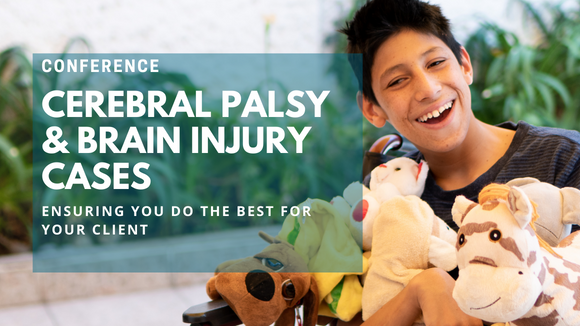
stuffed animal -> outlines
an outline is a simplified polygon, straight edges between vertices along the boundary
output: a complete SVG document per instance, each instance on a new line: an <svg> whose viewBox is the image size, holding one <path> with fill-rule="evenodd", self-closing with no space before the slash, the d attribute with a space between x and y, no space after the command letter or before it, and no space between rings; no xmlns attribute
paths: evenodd
<svg viewBox="0 0 580 326"><path fill-rule="evenodd" d="M369 270L366 276L363 289L363 320L367 319L405 287L413 277L429 267L436 266L448 271L456 267L455 244L456 234L444 221L437 217L427 203L416 196L397 196L382 204L375 219L373 230L372 256L369 261Z"/></svg>
<svg viewBox="0 0 580 326"><path fill-rule="evenodd" d="M580 224L580 190L570 187L559 188L552 185L533 178L518 178L507 183L508 186L517 186L526 193L530 200L537 204L537 210L539 217L534 223L538 235L552 246L555 246L569 234L571 230L571 224Z"/></svg>
<svg viewBox="0 0 580 326"><path fill-rule="evenodd" d="M364 277L363 298L363 320L367 319L403 289L414 276L433 265L449 271L456 267L454 243L457 234L442 220L436 216L428 204L420 199L428 172L428 165L424 162L418 163L408 158L396 158L375 168L371 173L370 188L359 202L353 206L351 213L351 221L362 222L363 236L362 248L367 252L372 249L369 261L369 270Z"/></svg>
<svg viewBox="0 0 580 326"><path fill-rule="evenodd" d="M271 244L255 256L223 263L218 266L216 273L206 284L206 289L209 297L213 300L223 298L246 326L266 326L276 322L276 326L294 326L295 310L299 303L303 303L304 309L304 325L315 326L318 314L319 296L316 280L307 270L306 264L290 244L260 232L260 236Z"/></svg>
<svg viewBox="0 0 580 326"><path fill-rule="evenodd" d="M367 262L344 220L344 213L337 210L341 206L318 199L309 199L299 205L302 214L296 216L288 215L277 237L294 245L294 249L303 259L316 280L321 302L319 309L319 315L339 318L344 321L349 321L362 309L361 302L363 289L358 276L366 272L368 268ZM304 206L309 206L309 214L305 214Z"/></svg>
<svg viewBox="0 0 580 326"><path fill-rule="evenodd" d="M429 169L426 162L417 163L409 158L402 157L393 159L376 167L371 173L371 177L369 187L371 191L363 190L364 194L363 198L352 206L350 223L354 225L356 229L362 229L362 247L364 251L372 250L373 225L382 203L396 196L414 195L420 197L423 192L427 175Z"/></svg>
<svg viewBox="0 0 580 326"><path fill-rule="evenodd" d="M371 172L370 189L358 182L354 182L344 189L343 197L337 196L330 201L340 212L349 212L344 218L358 245L365 251L370 251L372 247L372 233L374 220L382 203L396 196L403 195L412 195L419 196L423 193L425 182L429 169L426 162L417 163L409 158L402 157L393 159L374 168Z"/></svg>
<svg viewBox="0 0 580 326"><path fill-rule="evenodd" d="M477 204L461 196L457 197L452 209L453 219L460 227L456 244L459 275L454 288L453 295L459 306L466 314L491 322L509 323L516 326L533 325L580 325L580 232L572 233L555 248L550 247L545 241L538 237L533 222L539 218L534 204L528 197L525 191L515 186L493 184L486 187L480 192ZM542 202L542 205L552 205L555 210L560 210L560 201Z"/></svg>
<svg viewBox="0 0 580 326"><path fill-rule="evenodd" d="M367 194L370 190L359 182L353 182L343 190L343 196L335 196L330 202L340 214L348 227L353 237L360 248L362 249L363 239L362 221L357 221L352 218L352 206L360 202L363 196Z"/></svg>
<svg viewBox="0 0 580 326"><path fill-rule="evenodd" d="M207 282L207 292L211 299L223 298L246 325L253 326L269 325L275 321L277 325L291 325L294 317L293 308L301 297L305 302L305 325L313 325L318 315L333 317L346 321L351 320L361 309L362 286L358 277L368 269L368 265L345 222L344 218L334 205L318 199L309 199L299 205L301 214L287 216L279 234L273 238L261 232L260 236L271 244L260 253L251 257L225 262L219 265L215 276ZM296 300L285 299L283 290L288 278L296 288L298 283L300 288L295 290ZM267 292L263 294L263 289L275 289ZM311 304L314 296L317 305ZM305 290L308 285L310 290Z"/></svg>

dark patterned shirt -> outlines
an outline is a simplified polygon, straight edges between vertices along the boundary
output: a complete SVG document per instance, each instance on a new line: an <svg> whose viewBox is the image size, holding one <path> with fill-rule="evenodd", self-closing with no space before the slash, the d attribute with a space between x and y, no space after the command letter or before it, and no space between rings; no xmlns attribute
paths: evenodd
<svg viewBox="0 0 580 326"><path fill-rule="evenodd" d="M512 122L506 122L497 126L517 131L506 153L486 172L469 185L457 190L445 191L436 184L433 176L430 171L426 181L425 190L422 197L431 207L437 216L443 219L446 223L457 231L458 227L452 220L451 209L457 195L463 195L473 201L477 202L477 196L483 187L493 182L500 183L505 183L515 178L526 177L532 177L559 187L573 187L580 188L580 132L554 128L533 126L521 120L517 125ZM422 158L422 154L416 151L406 155L414 159ZM572 230L578 230L577 225Z"/></svg>

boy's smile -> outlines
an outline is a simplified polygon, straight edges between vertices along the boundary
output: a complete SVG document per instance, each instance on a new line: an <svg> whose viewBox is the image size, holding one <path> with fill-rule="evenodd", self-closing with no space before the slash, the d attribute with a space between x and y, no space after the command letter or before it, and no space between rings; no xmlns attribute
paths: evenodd
<svg viewBox="0 0 580 326"><path fill-rule="evenodd" d="M417 119L420 123L421 122L429 124L433 124L443 120L447 117L453 105L454 101L450 101L437 109L431 112L429 112L423 116Z"/></svg>
<svg viewBox="0 0 580 326"><path fill-rule="evenodd" d="M450 48L441 40L435 36L408 30L403 30L387 39L378 49L371 71L372 77L372 88L379 105L367 102L363 111L369 120L376 126L381 127L387 120L401 133L423 152L447 152L462 144L467 134L470 124L474 118L471 109L471 99L469 85L472 80L472 67L467 52L462 48L461 52L462 64L460 65Z"/></svg>

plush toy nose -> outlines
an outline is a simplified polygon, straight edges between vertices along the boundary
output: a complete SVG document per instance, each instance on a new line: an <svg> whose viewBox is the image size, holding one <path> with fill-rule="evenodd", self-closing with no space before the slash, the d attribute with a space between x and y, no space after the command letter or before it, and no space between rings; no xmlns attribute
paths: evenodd
<svg viewBox="0 0 580 326"><path fill-rule="evenodd" d="M421 162L420 164L419 162L418 169L416 177L417 182L420 175L423 164L423 162Z"/></svg>
<svg viewBox="0 0 580 326"><path fill-rule="evenodd" d="M362 200L358 202L354 210L353 209L352 217L355 221L360 222L362 222L366 216L368 211L368 201L364 199L362 199Z"/></svg>
<svg viewBox="0 0 580 326"><path fill-rule="evenodd" d="M275 283L273 279L267 272L260 270L254 270L249 272L246 276L245 280L247 291L254 297L259 300L264 301L270 301L273 297L275 293Z"/></svg>

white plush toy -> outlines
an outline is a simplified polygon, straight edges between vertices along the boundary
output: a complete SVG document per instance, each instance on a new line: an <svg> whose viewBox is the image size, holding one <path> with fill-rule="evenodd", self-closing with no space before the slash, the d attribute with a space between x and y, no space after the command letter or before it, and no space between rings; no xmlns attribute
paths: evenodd
<svg viewBox="0 0 580 326"><path fill-rule="evenodd" d="M366 187L359 182L354 182L347 186L343 192L343 196L336 196L329 202L337 209L350 231L358 246L362 249L362 223L352 221L351 217L352 205L353 205L360 201L365 192L370 191Z"/></svg>
<svg viewBox="0 0 580 326"><path fill-rule="evenodd" d="M507 183L508 186L516 186L522 189L529 199L537 204L537 211L540 217L534 223L538 235L552 246L556 246L563 239L571 233L571 224L580 224L580 190L570 187L559 188L552 185L533 178L520 178L514 179Z"/></svg>
<svg viewBox="0 0 580 326"><path fill-rule="evenodd" d="M382 203L396 196L414 195L420 197L423 192L428 172L428 167L426 162L417 163L411 159L403 157L393 159L376 167L371 173L370 186L370 191L366 188L363 198L352 206L350 223L357 228L362 228L362 247L364 251L368 251L372 249L373 224Z"/></svg>
<svg viewBox="0 0 580 326"><path fill-rule="evenodd" d="M484 188L481 192L477 204L462 196L458 196L452 209L453 219L460 227L457 240L457 259L460 272L454 288L453 295L459 306L466 314L491 322L508 322L516 326L533 325L567 326L580 325L580 232L575 232L559 243L558 247L553 248L537 236L532 224L538 217L535 207L522 189L505 185L493 184ZM555 210L560 210L560 201L553 201L552 205Z"/></svg>
<svg viewBox="0 0 580 326"><path fill-rule="evenodd" d="M437 217L427 203L417 197L422 193L428 168L425 162L420 166L410 159L396 159L376 168L371 175L371 190L362 199L367 201L368 208L363 220L363 247L368 248L372 247L372 255L369 262L369 268L364 284L362 297L363 311L363 320L367 319L403 289L413 277L429 267L436 266L448 271L456 267L455 247L456 233L446 225L444 221ZM408 193L412 191L416 194L401 197L400 192ZM372 241L371 245L365 245L365 241ZM386 196L380 193L386 191Z"/></svg>

